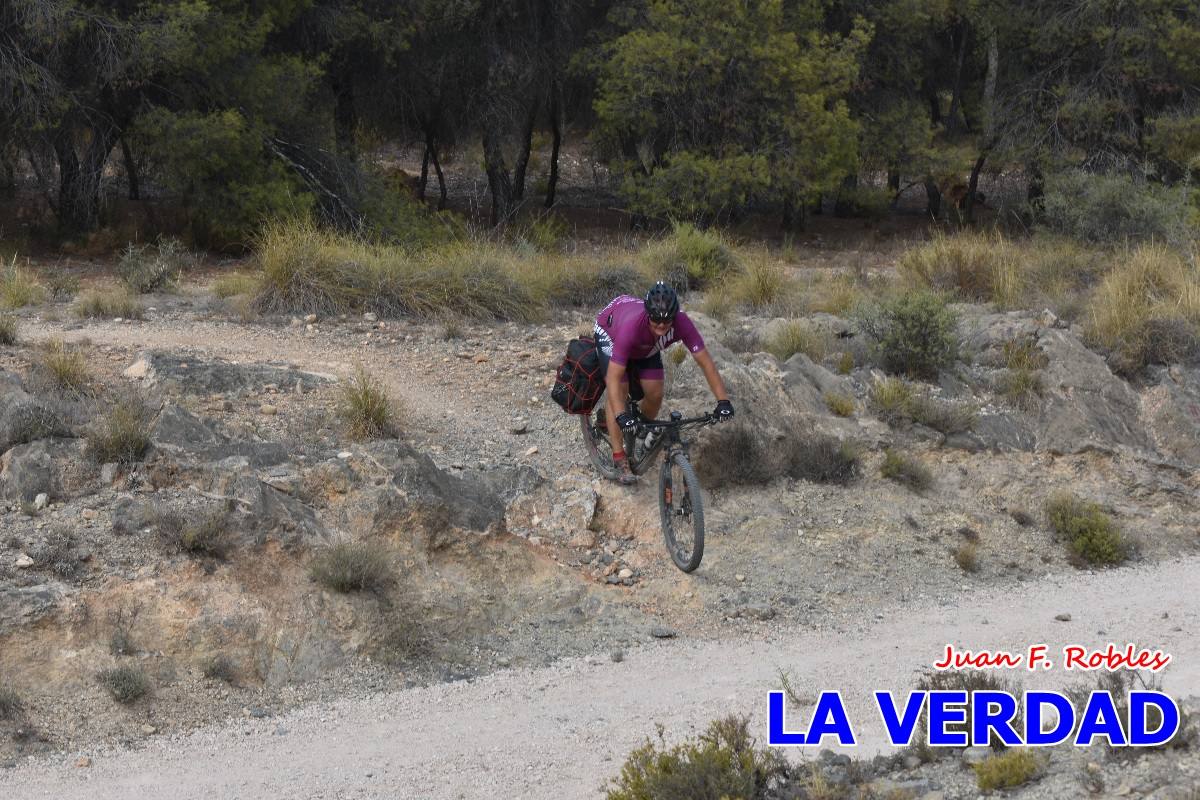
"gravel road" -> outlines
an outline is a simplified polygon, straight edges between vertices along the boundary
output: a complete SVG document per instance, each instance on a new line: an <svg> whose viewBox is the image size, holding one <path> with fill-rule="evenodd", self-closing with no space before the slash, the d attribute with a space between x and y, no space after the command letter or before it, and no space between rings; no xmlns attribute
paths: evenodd
<svg viewBox="0 0 1200 800"><path fill-rule="evenodd" d="M937 659L949 642L968 649L1022 649L1032 642L1047 642L1053 655L1069 642L1098 647L1109 641L1164 649L1173 656L1165 687L1177 698L1200 693L1200 609L1194 584L1200 557L1100 573L1077 573L985 593L965 593L949 605L901 605L878 615L819 630L758 629L760 635L699 644L681 638L633 649L617 664L606 653L534 670L508 670L481 679L317 704L277 718L236 720L176 737L149 738L139 749L62 754L51 760L31 761L0 775L0 798L240 798L584 798L600 796L604 780L616 775L624 757L662 722L671 741L698 731L712 718L732 712L753 714L757 731L765 736L766 691L779 687L778 670L790 670L802 695L814 697L822 689L840 689L861 741L856 755L868 756L882 748L882 727L870 699L873 688L910 688L915 673ZM1055 670L1039 675L1038 685L1062 686L1084 677ZM81 757L91 758L90 767L75 766ZM1024 672L1013 676L1032 686Z"/></svg>

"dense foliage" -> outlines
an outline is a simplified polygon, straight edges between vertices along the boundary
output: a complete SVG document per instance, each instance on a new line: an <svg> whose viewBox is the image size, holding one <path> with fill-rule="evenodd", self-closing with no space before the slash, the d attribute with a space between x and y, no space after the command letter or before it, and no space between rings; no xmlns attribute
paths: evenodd
<svg viewBox="0 0 1200 800"><path fill-rule="evenodd" d="M778 213L784 225L803 224L805 210L821 197L834 199L841 213L878 217L898 190L923 185L931 214L973 216L980 174L1013 170L1028 182L1023 217L1092 239L1129 233L1172 239L1195 235L1200 155L1200 4L1170 2L987 0L558 0L261 0L249 4L222 0L5 0L0 14L0 184L11 185L19 165L37 176L62 231L79 234L103 225L114 173L132 199L151 189L183 208L193 241L224 246L248 242L265 219L316 213L325 223L396 242L428 240L406 205L386 197L436 189L445 205L444 161L476 158L486 173L494 224L511 222L525 204L555 204L560 150L567 137L584 138L612 170L618 191L635 217L709 225L754 210ZM424 165L415 187L389 177L370 153L395 143L423 147ZM1079 177L1098 174L1109 182L1090 185Z"/></svg>

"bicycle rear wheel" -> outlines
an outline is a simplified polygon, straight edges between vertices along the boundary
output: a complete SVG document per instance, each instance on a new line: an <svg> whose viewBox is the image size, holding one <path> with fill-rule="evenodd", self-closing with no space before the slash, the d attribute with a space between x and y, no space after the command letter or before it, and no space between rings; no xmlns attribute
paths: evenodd
<svg viewBox="0 0 1200 800"><path fill-rule="evenodd" d="M579 417L581 425L583 443L589 459L605 478L614 479L618 478L618 472L612 460L612 447L607 429L604 423L605 417L604 405L600 404L590 413ZM597 419L600 424L596 425Z"/></svg>
<svg viewBox="0 0 1200 800"><path fill-rule="evenodd" d="M693 571L701 564L704 545L704 516L701 486L684 452L677 452L664 459L660 473L659 498L662 531L667 551L675 565L687 574Z"/></svg>

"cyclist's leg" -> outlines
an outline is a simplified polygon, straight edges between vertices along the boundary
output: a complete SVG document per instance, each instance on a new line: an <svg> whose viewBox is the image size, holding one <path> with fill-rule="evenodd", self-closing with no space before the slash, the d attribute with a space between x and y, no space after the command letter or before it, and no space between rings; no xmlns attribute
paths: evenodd
<svg viewBox="0 0 1200 800"><path fill-rule="evenodd" d="M637 365L637 374L645 397L641 402L642 415L647 419L656 419L663 403L665 376L661 355L657 353L649 358L640 360Z"/></svg>

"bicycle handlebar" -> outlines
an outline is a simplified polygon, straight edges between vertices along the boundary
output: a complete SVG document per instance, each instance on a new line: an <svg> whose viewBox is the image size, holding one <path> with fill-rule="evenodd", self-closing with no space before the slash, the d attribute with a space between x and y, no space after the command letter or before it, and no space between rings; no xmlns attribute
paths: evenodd
<svg viewBox="0 0 1200 800"><path fill-rule="evenodd" d="M687 419L659 421L660 420L639 421L638 427L646 429L656 429L679 428L694 425L701 425L714 424L719 420L716 416L710 412L706 412L703 416Z"/></svg>

